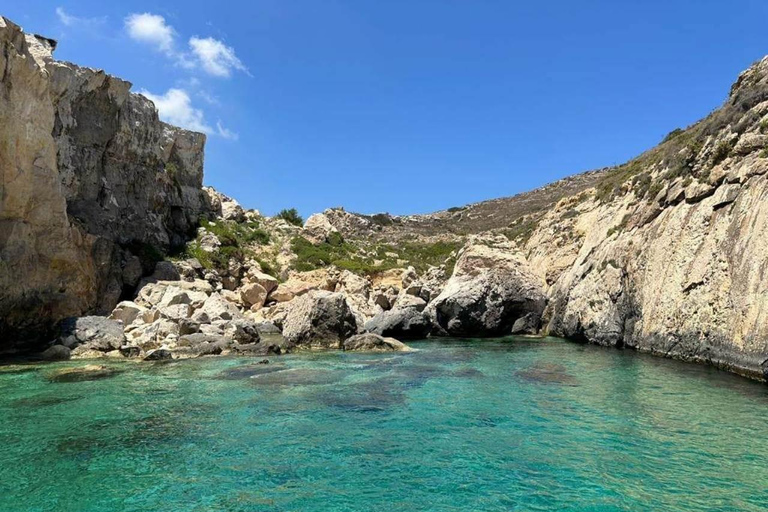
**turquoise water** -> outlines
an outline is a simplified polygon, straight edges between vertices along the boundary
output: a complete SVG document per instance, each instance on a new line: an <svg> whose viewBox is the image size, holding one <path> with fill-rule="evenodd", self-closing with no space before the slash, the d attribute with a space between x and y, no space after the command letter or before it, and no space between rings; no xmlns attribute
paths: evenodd
<svg viewBox="0 0 768 512"><path fill-rule="evenodd" d="M82 363L0 367L0 511L114 512L119 511L438 511L764 511L768 505L768 387L711 369L617 350L572 344L553 339L514 339L413 342L419 352L408 354L357 354L330 352L272 358L268 366L244 358L208 358L163 364L107 363L120 372L98 381L50 382L53 370Z"/></svg>

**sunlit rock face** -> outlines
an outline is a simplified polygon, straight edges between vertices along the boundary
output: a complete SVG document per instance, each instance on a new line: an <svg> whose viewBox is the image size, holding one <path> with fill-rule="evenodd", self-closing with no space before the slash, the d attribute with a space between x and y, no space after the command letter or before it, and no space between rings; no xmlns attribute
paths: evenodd
<svg viewBox="0 0 768 512"><path fill-rule="evenodd" d="M89 313L108 313L125 293L130 293L149 266L151 256L183 243L199 217L207 208L202 189L204 135L175 128L159 121L156 109L148 99L130 92L131 84L99 71L53 60L54 41L24 33L20 27L0 16L0 171L2 175L0 194L0 351L12 350L27 340L45 337L52 326L64 317Z"/></svg>

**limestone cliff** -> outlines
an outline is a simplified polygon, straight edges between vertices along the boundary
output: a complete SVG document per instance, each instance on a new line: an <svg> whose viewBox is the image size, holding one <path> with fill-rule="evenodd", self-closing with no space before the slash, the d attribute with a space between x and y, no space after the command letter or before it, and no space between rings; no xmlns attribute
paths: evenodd
<svg viewBox="0 0 768 512"><path fill-rule="evenodd" d="M109 312L123 295L131 292L143 274L151 270L151 260L159 253L184 242L207 207L202 190L204 135L162 124L151 101L130 92L131 84L99 71L53 60L54 41L25 33L8 19L0 18L0 256L0 352L11 350L21 341L42 337L55 322L69 315Z"/></svg>

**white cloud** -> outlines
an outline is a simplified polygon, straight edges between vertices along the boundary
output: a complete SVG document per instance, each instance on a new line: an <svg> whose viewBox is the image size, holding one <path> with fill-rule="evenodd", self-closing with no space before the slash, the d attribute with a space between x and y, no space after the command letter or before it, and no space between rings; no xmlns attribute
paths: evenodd
<svg viewBox="0 0 768 512"><path fill-rule="evenodd" d="M206 38L192 37L189 41L189 45L193 54L202 67L204 71L212 75L222 77L229 77L233 70L242 71L247 73L247 69L237 57L233 48L225 45L222 41L212 38Z"/></svg>
<svg viewBox="0 0 768 512"><path fill-rule="evenodd" d="M76 23L77 18L66 13L66 11L61 7L56 7L56 13L60 21L66 26L70 26Z"/></svg>
<svg viewBox="0 0 768 512"><path fill-rule="evenodd" d="M103 23L106 21L106 17L99 17L87 18L74 16L66 12L63 7L57 7L55 11L58 18L62 24L69 27L76 26L91 26Z"/></svg>
<svg viewBox="0 0 768 512"><path fill-rule="evenodd" d="M174 50L175 30L168 24L163 16L149 13L134 13L125 18L125 27L130 37L137 41L153 45L157 50L162 52L171 57L176 57L177 55Z"/></svg>
<svg viewBox="0 0 768 512"><path fill-rule="evenodd" d="M217 130L217 134L223 138L236 141L239 139L239 135L236 133L222 126L221 121L217 121L216 126Z"/></svg>
<svg viewBox="0 0 768 512"><path fill-rule="evenodd" d="M233 71L240 71L248 73L247 69L236 55L235 50L222 41L209 37L205 38L195 37L190 38L188 42L189 51L177 50L176 43L177 33L173 27L168 24L163 16L150 13L134 13L125 18L125 28L129 36L134 40L154 46L159 51L175 61L176 65L189 69L201 68L205 72L216 77L230 77ZM72 18L62 11L60 17L65 24Z"/></svg>
<svg viewBox="0 0 768 512"><path fill-rule="evenodd" d="M185 90L181 89L172 88L162 95L156 95L142 89L139 93L152 101L155 105L159 113L160 118L164 121L177 126L195 131L211 134L213 130L210 126L206 124L203 111L193 107L190 96Z"/></svg>

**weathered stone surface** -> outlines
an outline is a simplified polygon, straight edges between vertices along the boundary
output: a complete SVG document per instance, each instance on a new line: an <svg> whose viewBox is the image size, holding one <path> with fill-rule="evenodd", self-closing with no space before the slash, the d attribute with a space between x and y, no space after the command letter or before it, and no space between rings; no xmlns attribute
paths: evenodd
<svg viewBox="0 0 768 512"><path fill-rule="evenodd" d="M321 213L317 213L310 216L305 223L301 232L302 236L314 244L319 244L327 241L329 236L333 233L338 233L338 231L330 222L325 214Z"/></svg>
<svg viewBox="0 0 768 512"><path fill-rule="evenodd" d="M146 311L146 308L138 305L132 301L122 301L117 305L108 318L114 320L120 321L125 326L127 326L134 322L140 315Z"/></svg>
<svg viewBox="0 0 768 512"><path fill-rule="evenodd" d="M119 373L116 369L101 365L89 365L84 366L63 368L55 370L46 376L51 382L62 383L88 381L99 380L111 377Z"/></svg>
<svg viewBox="0 0 768 512"><path fill-rule="evenodd" d="M383 337L376 334L368 333L358 334L345 340L343 344L343 350L348 351L393 351L406 352L413 350L409 347L396 339L389 337Z"/></svg>
<svg viewBox="0 0 768 512"><path fill-rule="evenodd" d="M242 286L239 290L240 299L246 306L254 310L257 310L263 306L268 294L267 290L264 287L257 283L250 283Z"/></svg>
<svg viewBox="0 0 768 512"><path fill-rule="evenodd" d="M143 359L147 361L152 361L169 360L173 359L173 355L172 351L165 348L157 348L159 349L150 350Z"/></svg>
<svg viewBox="0 0 768 512"><path fill-rule="evenodd" d="M423 312L417 308L413 307L409 308L394 309L380 313L365 323L365 330L371 333L387 337L396 337L402 339L418 339L425 338L429 333L432 326L429 320Z"/></svg>
<svg viewBox="0 0 768 512"><path fill-rule="evenodd" d="M3 191L0 209L0 351L12 349L15 343L47 336L56 322L66 317L91 313L108 314L120 299L124 287L135 286L140 271L136 256L144 257L144 248L164 249L183 243L202 213L208 211L201 191L204 135L181 130L160 122L155 107L146 98L129 92L130 84L99 71L52 60L53 44L47 39L23 33L18 26L0 17L0 104L0 168Z"/></svg>
<svg viewBox="0 0 768 512"><path fill-rule="evenodd" d="M243 318L238 308L218 294L212 294L203 305L201 309L195 312L207 315L210 323L216 320L230 320Z"/></svg>
<svg viewBox="0 0 768 512"><path fill-rule="evenodd" d="M422 298L407 293L407 292L398 296L398 297L392 307L392 309L407 309L412 308L418 311L423 311L427 304Z"/></svg>
<svg viewBox="0 0 768 512"><path fill-rule="evenodd" d="M122 324L114 320L96 316L88 316L90 317L70 318L62 322L61 329L61 337L62 343L72 348L80 346L90 349L104 352L119 349L125 342Z"/></svg>
<svg viewBox="0 0 768 512"><path fill-rule="evenodd" d="M226 324L223 329L224 335L228 338L240 344L246 344L259 343L261 335L258 324L249 320L238 319L227 323Z"/></svg>
<svg viewBox="0 0 768 512"><path fill-rule="evenodd" d="M283 335L290 342L300 345L327 348L339 348L343 340L358 332L355 317L347 302L342 294L316 290L308 293L292 301L291 306L283 323Z"/></svg>
<svg viewBox="0 0 768 512"><path fill-rule="evenodd" d="M269 298L277 302L287 302L293 300L294 298L305 294L311 290L318 289L318 285L314 283L308 283L294 279L290 279L285 282L280 284L270 293Z"/></svg>
<svg viewBox="0 0 768 512"><path fill-rule="evenodd" d="M485 336L509 334L515 322L520 318L531 313L541 315L546 304L543 282L531 269L523 256L506 239L485 237L472 239L463 250L458 260L453 274L442 293L428 305L426 312L438 330L451 335L476 336Z"/></svg>
<svg viewBox="0 0 768 512"><path fill-rule="evenodd" d="M42 359L49 361L55 361L66 360L70 359L71 355L70 349L62 345L54 345L45 350L41 355Z"/></svg>
<svg viewBox="0 0 768 512"><path fill-rule="evenodd" d="M217 191L211 187L203 187L203 191L210 206L210 210L218 217L227 220L242 222L245 218L245 211L237 201Z"/></svg>
<svg viewBox="0 0 768 512"><path fill-rule="evenodd" d="M130 358L134 358L139 356L142 350L138 347L133 345L126 345L119 348L119 352L125 357Z"/></svg>
<svg viewBox="0 0 768 512"><path fill-rule="evenodd" d="M278 285L279 283L277 279L259 270L253 269L249 269L244 278L247 283L253 283L262 286L268 294L274 290Z"/></svg>

